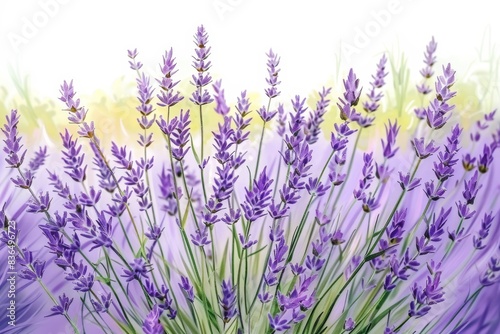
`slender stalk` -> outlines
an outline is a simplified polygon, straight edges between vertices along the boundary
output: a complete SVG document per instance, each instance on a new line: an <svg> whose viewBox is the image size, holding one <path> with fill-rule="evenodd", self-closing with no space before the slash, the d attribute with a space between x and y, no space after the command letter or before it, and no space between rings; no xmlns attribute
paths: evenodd
<svg viewBox="0 0 500 334"><path fill-rule="evenodd" d="M350 175L354 161L356 150L357 147L360 139L362 130L364 128L360 128L357 133L357 134L349 162L349 163L347 171L347 175ZM334 206L336 206L341 195L346 185L346 182L343 182L340 188L334 201Z"/></svg>
<svg viewBox="0 0 500 334"><path fill-rule="evenodd" d="M256 179L259 168L260 159L263 141L265 130L266 122L267 121L263 120L263 124L260 138L259 143L259 145L257 157L257 161L255 167L254 174L253 178ZM268 99L267 111L269 112L271 102L271 98Z"/></svg>

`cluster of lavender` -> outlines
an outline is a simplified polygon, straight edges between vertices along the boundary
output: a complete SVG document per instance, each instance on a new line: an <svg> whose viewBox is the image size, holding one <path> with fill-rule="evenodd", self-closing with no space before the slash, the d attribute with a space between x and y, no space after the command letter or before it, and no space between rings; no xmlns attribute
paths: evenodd
<svg viewBox="0 0 500 334"><path fill-rule="evenodd" d="M176 89L176 64L172 48L164 54L156 80L144 73L136 49L128 52L130 67L137 75L137 99L138 149L115 142L103 143L74 89L73 82L63 82L60 98L71 125L60 134L62 146L44 172L42 168L49 158L46 146L28 154L18 130L20 113L12 109L3 127L3 163L10 171L11 188L2 188L6 198L0 217L2 222L16 221L17 229L6 229L1 233L2 251L14 240L19 277L32 284L25 291L41 287L50 306L41 312L42 317L57 317L76 332L172 333L382 333L410 332L435 333L488 332L497 327L500 267L498 193L500 189L494 158L500 145L500 132L494 111L485 115L469 133L472 145L468 145L464 129L453 121L455 72L448 63L434 84L435 96L414 111L424 131L415 131L409 144L397 139L401 129L397 119L388 121L379 146L368 128L381 127L375 115L383 108L387 57L381 57L365 97L355 71L350 69L337 102L340 117L334 125L325 123L325 115L338 109L330 107L332 88L323 88L313 111L301 96L279 102L280 57L271 50L267 54L267 104L259 108L253 121L251 101L243 90L232 110L220 81L212 82L208 34L201 25L194 36L195 52L191 82L194 88L188 100L199 113L199 132L193 131L192 112L175 107L185 96ZM432 39L425 54L424 83L416 86L419 94L431 96L437 43ZM208 138L206 118L220 120ZM30 197L26 204L12 199L22 192ZM370 140L367 150L360 150L360 143ZM30 227L37 216L38 228Z"/></svg>

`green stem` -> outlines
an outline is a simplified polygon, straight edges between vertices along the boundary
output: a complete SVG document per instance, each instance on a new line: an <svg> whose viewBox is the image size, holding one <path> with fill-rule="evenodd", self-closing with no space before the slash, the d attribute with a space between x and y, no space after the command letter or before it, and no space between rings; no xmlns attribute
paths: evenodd
<svg viewBox="0 0 500 334"><path fill-rule="evenodd" d="M42 288L54 303L55 305L59 305L59 304L55 298L48 289L45 285L41 279L37 279ZM74 333L80 334L78 333L80 333L78 328L74 322L73 322L69 316L66 311L63 314L63 315L71 325L73 329Z"/></svg>
<svg viewBox="0 0 500 334"><path fill-rule="evenodd" d="M360 139L362 130L364 128L360 128L357 133L356 139L353 148L349 162L348 168L347 171L347 175L350 175L354 161L356 150L357 147ZM347 182L343 182L338 192L334 202L334 206L336 206L339 199L345 187Z"/></svg>
<svg viewBox="0 0 500 334"><path fill-rule="evenodd" d="M263 124L261 134L259 143L259 147L257 156L257 160L256 164L253 178L256 179L257 179L257 175L260 161L261 152L263 141L265 129L266 122L267 121L263 120ZM271 102L271 98L269 98L268 102L267 111L269 111Z"/></svg>

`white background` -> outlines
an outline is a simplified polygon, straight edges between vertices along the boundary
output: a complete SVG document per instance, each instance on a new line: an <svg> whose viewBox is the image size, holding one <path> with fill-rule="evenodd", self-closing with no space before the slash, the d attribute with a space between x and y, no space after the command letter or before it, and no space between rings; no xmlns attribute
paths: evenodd
<svg viewBox="0 0 500 334"><path fill-rule="evenodd" d="M128 68L126 50L137 47L145 70L156 76L163 51L173 46L179 68L178 79L186 79L193 73L190 64L193 49L192 36L199 24L204 24L209 32L213 66L211 71L215 79L222 78L228 96L231 100L242 89L261 92L265 85L265 54L271 46L281 57L281 78L283 95L308 94L313 90L338 81L352 66L358 71L366 84L382 51L404 51L412 68L412 79L417 80L425 46L433 35L438 43L438 62L443 63L451 61L460 76L465 74L469 63L487 61L485 54L478 53L484 39L496 43L500 35L500 20L492 1L382 0L358 1L235 0L119 1L37 0L9 1L1 0L0 5L0 85L11 85L11 69L21 75L28 75L31 89L40 97L57 98L60 82L72 79L81 94L91 94L98 89L109 91L116 80L125 75L124 81L133 81L134 76Z"/></svg>

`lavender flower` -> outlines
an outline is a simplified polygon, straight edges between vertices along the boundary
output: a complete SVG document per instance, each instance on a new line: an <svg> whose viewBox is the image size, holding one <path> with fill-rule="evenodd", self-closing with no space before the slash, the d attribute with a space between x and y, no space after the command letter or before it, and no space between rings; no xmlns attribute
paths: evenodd
<svg viewBox="0 0 500 334"><path fill-rule="evenodd" d="M111 293L106 293L108 294L102 294L98 300L94 300L92 299L91 301L95 308L98 313L103 313L107 312L111 304L112 299L111 297Z"/></svg>
<svg viewBox="0 0 500 334"><path fill-rule="evenodd" d="M179 92L174 90L175 86L180 82L178 81L173 81L172 76L177 72L176 67L175 58L173 58L173 50L171 49L168 51L166 51L163 57L163 63L159 65L162 73L161 79L157 79L158 85L159 83L161 89L157 96L160 101L157 105L164 107L171 107L182 101L184 97Z"/></svg>
<svg viewBox="0 0 500 334"><path fill-rule="evenodd" d="M427 145L424 142L425 138L418 138L420 139L415 138L411 142L416 154L419 159L424 159L435 153L435 152L440 148L434 145L434 141L431 140Z"/></svg>
<svg viewBox="0 0 500 334"><path fill-rule="evenodd" d="M385 77L389 74L385 70L385 68L387 61L385 54L384 54L377 65L377 69L376 74L372 76L373 81L370 83L371 89L367 95L369 99L369 101L363 103L363 108L367 113L371 113L376 111L380 105L379 102L383 97L383 93L376 91L383 87L385 83Z"/></svg>
<svg viewBox="0 0 500 334"><path fill-rule="evenodd" d="M474 248L480 250L485 248L486 246L483 242L488 236L490 232L492 222L493 222L494 217L491 212L490 214L485 214L481 222L481 228L478 233L477 235L474 235L473 240Z"/></svg>
<svg viewBox="0 0 500 334"><path fill-rule="evenodd" d="M277 86L281 83L278 80L278 75L280 70L278 68L280 60L277 54L274 53L271 48L267 54L268 60L267 64L268 70L268 78L266 78L266 81L269 86L265 91L266 96L270 98L276 97L281 93L277 90Z"/></svg>
<svg viewBox="0 0 500 334"><path fill-rule="evenodd" d="M198 73L192 75L191 83L196 89L189 100L197 105L201 106L212 102L213 100L210 93L204 88L212 82L212 78L208 72L211 66L211 61L207 60L210 54L211 47L207 47L208 39L208 34L203 25L198 27L197 32L194 37L194 42L196 46L195 52L196 54L192 65Z"/></svg>
<svg viewBox="0 0 500 334"><path fill-rule="evenodd" d="M437 48L437 44L433 36L431 40L426 47L426 51L424 53L424 61L425 67L420 70L420 73L424 79L428 79L432 77L434 73L433 67L436 62L436 58L435 53ZM424 82L420 85L417 85L417 89L420 94L426 95L432 92L432 88ZM418 117L418 112L417 115Z"/></svg>
<svg viewBox="0 0 500 334"><path fill-rule="evenodd" d="M241 206L244 213L245 217L248 221L254 221L261 217L265 214L265 210L268 205L271 198L271 193L272 189L270 187L273 181L267 174L266 167L260 174L258 178L254 182L252 190L245 189L246 192L245 197L245 202Z"/></svg>
<svg viewBox="0 0 500 334"><path fill-rule="evenodd" d="M68 313L69 308L73 301L73 298L68 298L64 292L59 298L59 304L51 308L52 313L46 316L48 317L56 315L63 315Z"/></svg>
<svg viewBox="0 0 500 334"><path fill-rule="evenodd" d="M420 133L422 123L404 122L406 136L401 135L402 120L390 118L383 128L374 123L374 111L388 108L385 92L387 57L380 57L363 105L364 115L357 111L363 85L352 68L344 80L338 106L342 122L334 124L328 116L330 88L321 89L315 106L309 112L307 100L299 95L273 108L270 101L280 95L280 57L271 50L267 54L267 74L264 94L269 100L267 106L253 108L255 97L243 89L232 106L220 79L212 80L208 35L203 25L196 30L190 101L199 109L200 127L191 127L191 111L173 107L184 100L172 47L164 53L155 82L139 60L137 49L127 51L129 65L136 73L138 142L100 141L100 119L86 120L90 113L77 98L72 80L62 83L59 96L71 126L60 131L60 149L48 143L32 143L25 133L21 144L20 112L10 110L2 127L4 159L0 159L0 176L7 181L0 185L0 220L4 228L0 236L0 250L7 252L8 264L26 284L17 286L19 293L54 302L47 313L69 323L75 332L136 332L139 325L144 333L223 332L284 332L325 333L331 331L397 333L419 328L435 333L492 332L497 329L495 296L499 290L498 221L496 158L500 144L500 130L492 128L499 116L490 109L468 128L453 114L455 91L455 71L447 64L431 89L437 46L433 38L424 53L423 79L417 86L423 105L416 109L417 118L425 119L431 130ZM264 122L256 140L252 108ZM163 146L152 136L154 122L162 133ZM410 103L397 87L398 106ZM411 168L396 161L414 154ZM155 104L166 108L166 114L155 118ZM265 127L278 134L263 141ZM51 151L50 170L42 170ZM191 143L200 136L200 147ZM214 101L214 109L202 107ZM456 169L460 159L464 170ZM143 156L135 158L138 147ZM77 309L69 308L77 300ZM349 140L356 133L356 142Z"/></svg>
<svg viewBox="0 0 500 334"><path fill-rule="evenodd" d="M223 310L223 323L227 323L237 314L236 301L237 296L236 295L234 286L232 286L231 281L222 281L222 295L219 299L219 302Z"/></svg>
<svg viewBox="0 0 500 334"><path fill-rule="evenodd" d="M2 131L6 138L4 141L5 145L3 149L6 155L5 160L10 168L17 168L22 165L27 150L21 151L23 146L20 142L21 138L19 135L17 128L19 121L20 117L17 113L17 110L12 109L9 116L6 116L6 122Z"/></svg>
<svg viewBox="0 0 500 334"><path fill-rule="evenodd" d="M157 305L154 305L153 309L149 313L144 321L142 328L145 334L160 334L164 333L164 330L162 326L160 321L160 317L162 313L162 309Z"/></svg>
<svg viewBox="0 0 500 334"><path fill-rule="evenodd" d="M147 272L149 271L148 266L144 261L142 258L137 258L133 260L135 261L129 263L130 269L125 269L123 270L124 274L120 276L127 278L126 279L126 281L129 282L135 279L136 280L140 280L142 276L143 277L147 277Z"/></svg>
<svg viewBox="0 0 500 334"><path fill-rule="evenodd" d="M329 107L330 100L327 99L327 97L331 92L331 88L327 89L323 87L322 91L318 93L320 98L316 105L316 108L310 116L305 126L306 136L305 140L311 145L317 142L320 131L320 125L323 123L324 119L323 119L328 107Z"/></svg>
<svg viewBox="0 0 500 334"><path fill-rule="evenodd" d="M355 327L355 323L352 318L351 319L350 317L346 319L344 323L344 330L347 331L352 331Z"/></svg>
<svg viewBox="0 0 500 334"><path fill-rule="evenodd" d="M448 104L448 101L456 95L456 92L452 92L450 88L455 82L455 71L451 69L451 65L449 63L446 68L443 65L443 76L439 76L435 86L436 92L436 98L431 103L426 111L427 123L431 128L436 129L443 127L449 118L448 113L453 110L454 106Z"/></svg>

